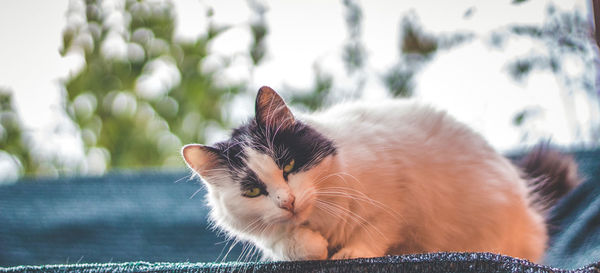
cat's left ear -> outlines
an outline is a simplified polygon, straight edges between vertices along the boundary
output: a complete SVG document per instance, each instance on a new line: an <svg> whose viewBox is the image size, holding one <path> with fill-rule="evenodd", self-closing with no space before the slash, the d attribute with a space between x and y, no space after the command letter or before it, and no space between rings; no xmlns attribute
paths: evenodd
<svg viewBox="0 0 600 273"><path fill-rule="evenodd" d="M264 127L286 128L291 126L295 123L295 119L291 111L279 94L269 87L264 86L259 89L256 100L255 109L256 122L261 126Z"/></svg>
<svg viewBox="0 0 600 273"><path fill-rule="evenodd" d="M182 155L188 167L203 177L210 176L210 171L218 167L220 158L219 151L215 148L208 146L197 144L187 144L182 149Z"/></svg>

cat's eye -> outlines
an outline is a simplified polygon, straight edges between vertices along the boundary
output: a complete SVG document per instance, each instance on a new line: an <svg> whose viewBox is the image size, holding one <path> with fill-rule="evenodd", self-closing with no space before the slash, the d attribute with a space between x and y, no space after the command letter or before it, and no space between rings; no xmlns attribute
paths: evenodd
<svg viewBox="0 0 600 273"><path fill-rule="evenodd" d="M262 192L261 188L257 187L252 187L254 188L248 189L243 191L243 195L247 197L254 198L252 197L257 197L262 194Z"/></svg>
<svg viewBox="0 0 600 273"><path fill-rule="evenodd" d="M294 167L295 161L294 159L291 159L283 168L284 173L288 173L292 171Z"/></svg>

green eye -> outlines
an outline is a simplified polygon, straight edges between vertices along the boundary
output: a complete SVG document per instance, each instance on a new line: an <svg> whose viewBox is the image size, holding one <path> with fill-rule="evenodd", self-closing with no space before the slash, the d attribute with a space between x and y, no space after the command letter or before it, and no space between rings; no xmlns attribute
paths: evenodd
<svg viewBox="0 0 600 273"><path fill-rule="evenodd" d="M293 158L292 160L291 160L284 166L283 171L286 173L288 173L292 171L294 167L295 161Z"/></svg>
<svg viewBox="0 0 600 273"><path fill-rule="evenodd" d="M243 193L244 196L252 198L255 197L257 197L262 194L262 190L258 187L253 187L253 188L246 190Z"/></svg>

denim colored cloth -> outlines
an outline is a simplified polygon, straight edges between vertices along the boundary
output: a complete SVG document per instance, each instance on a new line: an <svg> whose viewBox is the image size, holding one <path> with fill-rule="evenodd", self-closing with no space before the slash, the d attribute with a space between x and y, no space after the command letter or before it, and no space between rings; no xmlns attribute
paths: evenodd
<svg viewBox="0 0 600 273"><path fill-rule="evenodd" d="M577 154L577 160L580 172L583 176L584 182L556 205L551 212L549 220L550 230L550 247L547 251L544 263L548 265L564 268L576 268L591 263L600 261L600 151L582 152Z"/></svg>
<svg viewBox="0 0 600 273"><path fill-rule="evenodd" d="M265 263L212 263L216 261L250 260L241 254L242 248L237 246L223 259L231 244L211 231L207 222L208 210L201 199L204 194L198 181L190 181L187 172L117 172L98 177L25 180L9 186L0 186L0 268L0 272L213 272L219 271L262 272L294 271L299 272L345 272L349 271L378 272L567 272L555 268L570 269L588 267L576 272L599 272L600 249L600 150L576 153L581 172L585 174L586 181L553 208L550 219L551 227L551 244L543 263L552 267L531 264L525 261L489 254L454 254L450 253L398 256L340 261ZM85 265L50 266L47 264L69 264L73 263L94 263ZM44 265L48 266L15 267L21 265Z"/></svg>

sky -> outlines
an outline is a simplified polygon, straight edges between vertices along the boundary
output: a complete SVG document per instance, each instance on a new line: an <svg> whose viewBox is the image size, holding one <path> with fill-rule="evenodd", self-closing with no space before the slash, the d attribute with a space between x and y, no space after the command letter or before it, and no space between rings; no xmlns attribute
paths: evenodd
<svg viewBox="0 0 600 273"><path fill-rule="evenodd" d="M380 76L398 61L399 27L402 17L410 12L415 13L426 31L437 34L461 30L474 32L477 36L473 41L437 54L418 76L415 97L419 100L445 110L478 131L498 150L505 151L530 145L544 138L551 138L554 143L567 146L580 145L586 142L573 132L565 108L564 96L551 73L535 72L523 83L513 82L505 71L507 61L541 48L540 44L529 41L510 42L502 51L489 46L490 32L511 24L540 24L544 18L546 6L551 1L528 1L519 5L513 5L508 1L493 1L458 0L454 1L360 1L364 17L362 39L368 56L366 70L368 76L363 99L380 99L386 95ZM27 130L32 133L34 149L40 158L52 154L60 154L65 160L94 162L94 158L86 158L76 129L61 110L64 92L58 83L82 67L83 61L76 55L60 56L61 34L68 20L66 14L69 0L22 0L18 1L3 1L0 5L0 36L4 39L0 46L0 86L9 88L14 93L16 105ZM356 82L346 75L341 57L341 50L348 36L345 25L341 0L268 0L266 18L269 28L267 39L268 54L263 63L251 73L249 58L238 57L218 80L224 82L249 82L252 90L267 84L276 90L309 89L313 83L315 64L335 77L335 90L352 90ZM251 37L246 24L252 19L246 1L238 0L201 1L195 0L174 1L177 14L177 38L190 39L200 34L206 29L207 23L202 15L209 7L213 8L215 22L235 26L214 41L210 48L214 56L232 56L247 51ZM575 109L572 118L581 124L600 123L597 99L584 94L575 94L570 100ZM512 125L513 115L526 107L540 109L540 113L527 125L530 130L529 138L523 141L524 132ZM253 108L251 94L234 102L236 109L246 109L230 113L238 123L250 115ZM588 14L586 0L553 2L560 9L578 9ZM9 178L16 177L15 167L0 153L0 173ZM101 172L107 167L90 164L90 172ZM210 140L215 142L225 136L218 131ZM463 15L470 7L474 7L472 15L466 19ZM581 66L575 63L570 67L574 74Z"/></svg>

